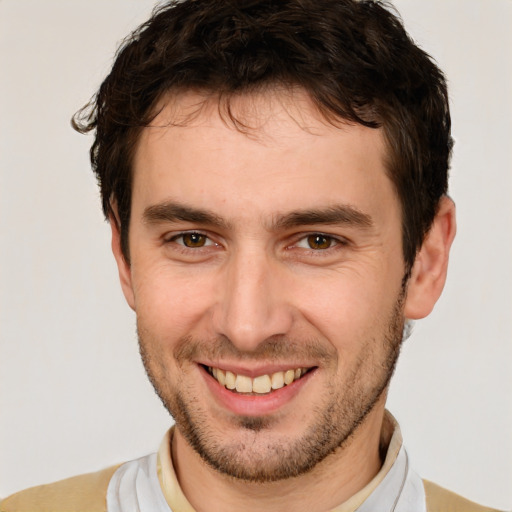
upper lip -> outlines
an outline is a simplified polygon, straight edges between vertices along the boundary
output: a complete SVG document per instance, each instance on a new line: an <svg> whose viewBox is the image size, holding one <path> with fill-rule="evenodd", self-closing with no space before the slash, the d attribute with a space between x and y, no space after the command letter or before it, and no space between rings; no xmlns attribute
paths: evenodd
<svg viewBox="0 0 512 512"><path fill-rule="evenodd" d="M284 372L291 369L302 368L311 368L317 366L309 363L298 363L294 362L288 363L280 363L278 364L274 363L261 365L261 364L255 366L253 365L249 366L233 363L225 362L204 362L202 361L197 363L206 367L219 368L225 371L229 371L238 375L242 375L253 378L263 375L270 375L277 372Z"/></svg>

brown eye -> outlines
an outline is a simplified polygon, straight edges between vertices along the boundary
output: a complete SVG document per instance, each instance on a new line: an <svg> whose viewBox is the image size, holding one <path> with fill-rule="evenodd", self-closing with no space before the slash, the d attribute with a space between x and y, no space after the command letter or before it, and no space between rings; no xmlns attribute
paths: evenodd
<svg viewBox="0 0 512 512"><path fill-rule="evenodd" d="M333 240L331 237L320 234L315 234L307 236L307 241L309 248L316 250L321 250L330 248L332 246Z"/></svg>
<svg viewBox="0 0 512 512"><path fill-rule="evenodd" d="M182 235L183 245L190 248L199 248L205 246L208 238L204 235L199 233L186 233Z"/></svg>

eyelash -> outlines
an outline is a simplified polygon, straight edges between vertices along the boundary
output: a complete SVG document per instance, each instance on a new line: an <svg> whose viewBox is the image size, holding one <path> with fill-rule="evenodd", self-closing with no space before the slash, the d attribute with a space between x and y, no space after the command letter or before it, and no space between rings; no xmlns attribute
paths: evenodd
<svg viewBox="0 0 512 512"><path fill-rule="evenodd" d="M336 247L341 246L346 246L348 242L344 239L340 238L320 232L313 232L301 236L292 244L291 249L300 248L311 251L314 253L318 253L331 252L330 250L335 250ZM314 248L309 244L316 243L319 245L323 245L322 241L327 244L327 247L322 247ZM309 246L298 247L300 242L304 243Z"/></svg>
<svg viewBox="0 0 512 512"><path fill-rule="evenodd" d="M198 231L189 231L185 232L182 232L169 238L164 242L169 243L173 243L179 246L184 250L192 250L196 251L207 247L217 246L221 245L215 242L206 234L202 232ZM205 243L196 247L192 247L185 244L184 238L188 236L193 237L195 236L204 238ZM181 238L181 244L179 241Z"/></svg>
<svg viewBox="0 0 512 512"><path fill-rule="evenodd" d="M303 249L317 255L321 255L321 253L330 253L337 248L349 245L346 239L340 238L320 232L311 232L299 235L293 243L286 247L287 250L298 250ZM175 235L165 240L165 243L173 243L179 246L180 250L187 251L196 251L207 250L211 247L220 247L220 244L212 240L206 233L198 231L187 231ZM186 244L184 238L188 236L202 238L204 241L203 245L199 245L195 247ZM319 243L323 239L329 246L322 248L317 248L301 246L299 245L301 242L309 245L314 242L315 237Z"/></svg>

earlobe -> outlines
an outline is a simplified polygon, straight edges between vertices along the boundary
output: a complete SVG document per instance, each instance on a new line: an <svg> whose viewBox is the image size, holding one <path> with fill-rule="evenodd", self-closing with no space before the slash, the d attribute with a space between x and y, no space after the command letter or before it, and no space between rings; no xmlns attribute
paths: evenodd
<svg viewBox="0 0 512 512"><path fill-rule="evenodd" d="M109 215L109 222L111 227L112 237L111 246L117 264L120 281L124 296L129 306L135 311L135 303L131 275L131 268L124 255L121 246L120 224L118 220L117 209L113 205L113 211Z"/></svg>
<svg viewBox="0 0 512 512"><path fill-rule="evenodd" d="M446 279L450 248L456 233L455 206L452 200L445 195L440 201L439 209L418 253L413 266L407 289L407 297L404 310L405 317L409 319L418 319L426 317L432 310L443 290Z"/></svg>

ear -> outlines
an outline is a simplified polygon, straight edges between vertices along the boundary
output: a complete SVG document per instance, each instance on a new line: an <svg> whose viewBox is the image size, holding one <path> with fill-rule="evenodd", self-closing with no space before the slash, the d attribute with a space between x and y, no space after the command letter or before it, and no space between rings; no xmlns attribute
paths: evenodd
<svg viewBox="0 0 512 512"><path fill-rule="evenodd" d="M432 225L424 240L422 245L415 259L408 285L404 312L406 319L418 319L426 317L432 310L443 290L446 279L450 247L456 234L455 206L453 202L448 196L443 196L440 201L439 208Z"/></svg>
<svg viewBox="0 0 512 512"><path fill-rule="evenodd" d="M135 301L132 283L131 272L131 268L124 255L121 248L121 242L119 217L117 213L117 206L113 204L112 207L112 211L109 215L109 222L111 227L112 237L111 246L117 264L120 281L124 296L129 306L135 311Z"/></svg>

